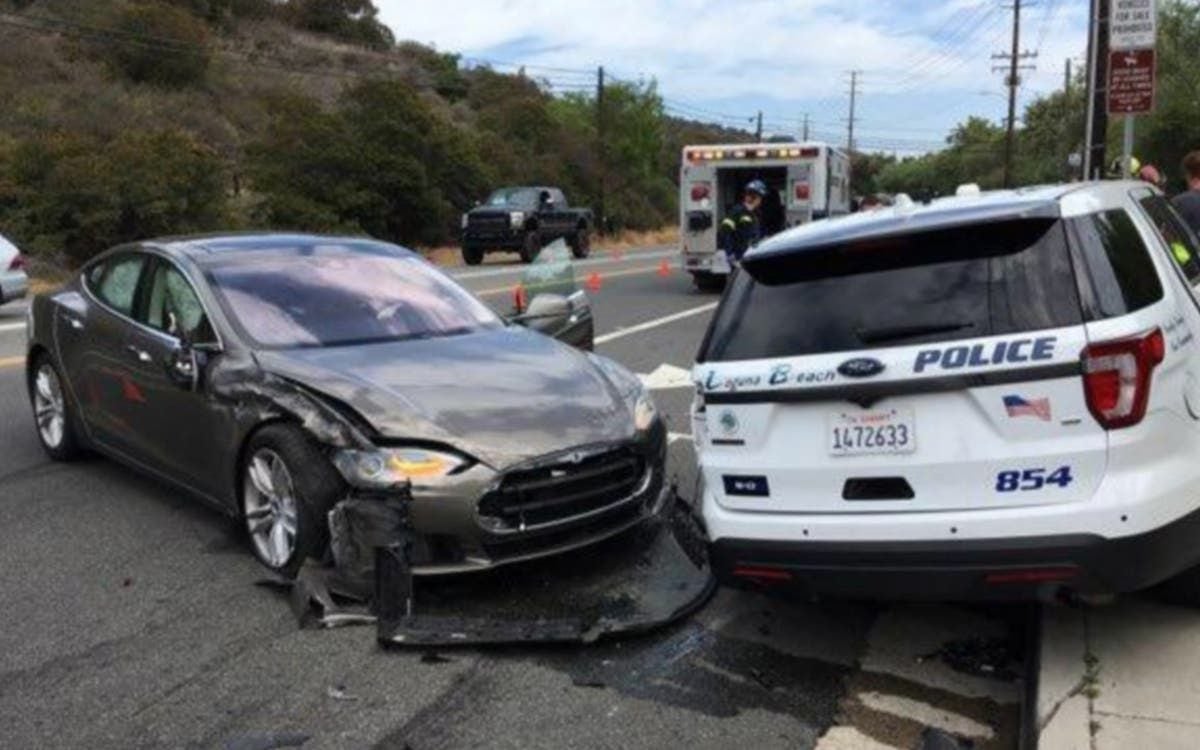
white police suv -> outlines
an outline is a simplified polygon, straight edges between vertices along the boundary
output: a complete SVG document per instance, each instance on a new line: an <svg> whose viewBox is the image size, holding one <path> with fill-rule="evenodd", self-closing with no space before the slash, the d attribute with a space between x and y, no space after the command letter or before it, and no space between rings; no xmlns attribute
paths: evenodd
<svg viewBox="0 0 1200 750"><path fill-rule="evenodd" d="M723 296L698 355L693 421L703 485L703 511L715 570L724 583L794 585L816 592L885 597L994 598L1118 592L1147 587L1200 564L1200 306L1192 285L1200 281L1200 247L1160 193L1142 183L1110 182L1049 187L954 198L806 225L774 237L751 251Z"/></svg>

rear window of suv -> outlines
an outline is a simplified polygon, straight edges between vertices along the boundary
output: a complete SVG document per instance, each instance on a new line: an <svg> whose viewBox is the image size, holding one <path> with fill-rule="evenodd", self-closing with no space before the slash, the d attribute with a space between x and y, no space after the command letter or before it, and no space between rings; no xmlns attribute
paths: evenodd
<svg viewBox="0 0 1200 750"><path fill-rule="evenodd" d="M798 254L776 273L766 263L751 272L738 271L715 317L699 357L700 361L724 361L807 355L979 337L1081 324L1081 308L1061 220L1023 220L872 240L862 244Z"/></svg>
<svg viewBox="0 0 1200 750"><path fill-rule="evenodd" d="M1130 216L1123 210L1119 209L1070 219L1067 223L1073 246L1077 251L1089 284L1085 284L1085 306L1091 319L1118 317L1146 307L1162 299L1163 289L1147 248Z"/></svg>

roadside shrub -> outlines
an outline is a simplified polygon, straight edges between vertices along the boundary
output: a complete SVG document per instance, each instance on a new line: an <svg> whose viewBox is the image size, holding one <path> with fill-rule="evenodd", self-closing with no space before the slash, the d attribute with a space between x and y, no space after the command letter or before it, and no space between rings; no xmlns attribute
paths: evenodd
<svg viewBox="0 0 1200 750"><path fill-rule="evenodd" d="M182 87L195 84L203 80L211 58L211 52L208 28L204 21L180 7L155 4L137 4L124 7L118 11L114 26L121 35L106 47L109 61L116 70L133 82L154 84L169 87Z"/></svg>
<svg viewBox="0 0 1200 750"><path fill-rule="evenodd" d="M160 235L220 229L228 217L223 164L216 154L187 133L175 130L128 131L110 142L74 133L47 134L11 144L0 150L0 225L21 246L46 259L77 265L113 245Z"/></svg>

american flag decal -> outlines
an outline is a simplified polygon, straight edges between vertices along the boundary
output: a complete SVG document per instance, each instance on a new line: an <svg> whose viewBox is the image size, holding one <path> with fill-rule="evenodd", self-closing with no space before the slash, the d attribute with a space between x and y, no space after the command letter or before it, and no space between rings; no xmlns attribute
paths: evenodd
<svg viewBox="0 0 1200 750"><path fill-rule="evenodd" d="M1027 399L1017 395L1009 395L1002 398L1007 414L1011 418L1026 416L1032 416L1044 421L1051 421L1051 410L1049 398Z"/></svg>

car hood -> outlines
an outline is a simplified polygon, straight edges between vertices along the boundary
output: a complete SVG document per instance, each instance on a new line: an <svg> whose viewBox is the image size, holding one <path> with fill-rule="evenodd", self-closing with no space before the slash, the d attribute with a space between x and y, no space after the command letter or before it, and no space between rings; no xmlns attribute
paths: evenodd
<svg viewBox="0 0 1200 750"><path fill-rule="evenodd" d="M450 445L498 469L571 447L628 440L635 434L630 402L637 381L612 363L517 326L459 336L343 347L260 352L258 358L263 369L343 402L369 422L384 438L432 441Z"/></svg>

